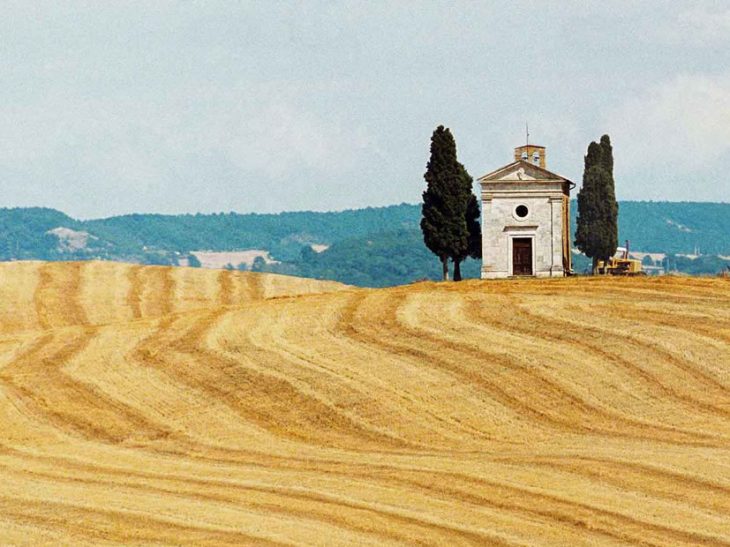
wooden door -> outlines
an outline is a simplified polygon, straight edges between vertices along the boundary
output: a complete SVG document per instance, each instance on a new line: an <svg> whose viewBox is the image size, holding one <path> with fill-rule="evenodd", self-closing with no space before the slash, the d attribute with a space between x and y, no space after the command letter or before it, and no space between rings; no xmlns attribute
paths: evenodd
<svg viewBox="0 0 730 547"><path fill-rule="evenodd" d="M533 275L532 254L532 238L513 238L513 275L517 276L522 275L528 276Z"/></svg>

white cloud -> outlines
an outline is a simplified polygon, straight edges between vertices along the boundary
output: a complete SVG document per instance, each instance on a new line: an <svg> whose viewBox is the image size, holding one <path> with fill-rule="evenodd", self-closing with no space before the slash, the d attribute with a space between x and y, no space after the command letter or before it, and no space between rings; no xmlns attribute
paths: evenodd
<svg viewBox="0 0 730 547"><path fill-rule="evenodd" d="M644 47L694 49L699 50L717 48L730 42L730 8L724 5L694 2L690 7L672 6L673 9L663 9L663 5L641 4L648 10L654 13L654 17L643 20L641 32L637 33L636 39L642 43Z"/></svg>
<svg viewBox="0 0 730 547"><path fill-rule="evenodd" d="M730 41L730 9L716 10L696 6L680 12L677 17L677 21L682 28L684 38L691 37L698 41L705 42L726 42Z"/></svg>
<svg viewBox="0 0 730 547"><path fill-rule="evenodd" d="M620 143L622 162L630 169L648 161L654 163L663 170L671 170L685 173L703 168L706 163L730 157L730 76L681 75L648 89L640 96L626 100L621 105L607 113L605 122L614 143Z"/></svg>
<svg viewBox="0 0 730 547"><path fill-rule="evenodd" d="M260 110L240 112L241 126L234 129L232 138L225 146L226 153L234 163L244 170L263 174L276 179L293 175L302 170L314 170L323 174L337 174L354 164L362 149L368 146L369 139L362 129L348 127L343 121L298 108L287 103L274 100Z"/></svg>

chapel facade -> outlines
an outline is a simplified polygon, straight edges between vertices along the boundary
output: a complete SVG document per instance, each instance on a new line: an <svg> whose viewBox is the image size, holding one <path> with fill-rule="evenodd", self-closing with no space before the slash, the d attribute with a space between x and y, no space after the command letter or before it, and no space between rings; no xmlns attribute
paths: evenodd
<svg viewBox="0 0 730 547"><path fill-rule="evenodd" d="M481 188L482 230L482 263L481 278L486 279L505 278L515 276L560 277L571 273L570 220L570 191L576 184L546 169L545 147L530 144L514 148L514 161L479 178Z"/></svg>

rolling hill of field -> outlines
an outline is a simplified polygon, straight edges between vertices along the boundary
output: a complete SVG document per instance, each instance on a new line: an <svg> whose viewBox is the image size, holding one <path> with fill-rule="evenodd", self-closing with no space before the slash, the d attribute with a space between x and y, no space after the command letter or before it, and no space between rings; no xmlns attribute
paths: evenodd
<svg viewBox="0 0 730 547"><path fill-rule="evenodd" d="M0 264L0 536L2 544L331 544L670 545L730 544L730 280L717 278L571 279L444 284L424 283L389 289L354 289L336 283L261 274L116 264L19 262Z"/></svg>

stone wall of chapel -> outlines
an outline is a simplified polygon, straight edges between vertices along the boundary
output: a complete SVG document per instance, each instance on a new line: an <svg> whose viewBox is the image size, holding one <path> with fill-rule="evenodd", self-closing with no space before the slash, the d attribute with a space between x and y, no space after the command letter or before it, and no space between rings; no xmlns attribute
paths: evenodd
<svg viewBox="0 0 730 547"><path fill-rule="evenodd" d="M511 272L511 264L510 237L533 237L534 274L538 276L563 275L565 249L565 201L560 188L548 188L528 183L512 183L507 186L496 186L484 192L482 207L482 249L483 257L482 276L490 278L510 276ZM522 219L516 215L515 210L520 205L525 205L529 211L528 216Z"/></svg>
<svg viewBox="0 0 730 547"><path fill-rule="evenodd" d="M562 200L563 214L562 218L563 228L562 234L563 254L563 262L565 271L568 272L572 271L571 235L570 230L570 199L568 195L564 195Z"/></svg>
<svg viewBox="0 0 730 547"><path fill-rule="evenodd" d="M490 202L485 213L483 247L484 266L488 271L499 272L509 275L511 264L511 256L509 250L509 237L516 236L534 237L535 270L538 272L544 268L545 262L549 265L551 245L551 237L550 228L552 220L552 213L551 206L547 198L541 197L495 197ZM527 206L529 212L526 218L520 219L515 213L515 209L521 205Z"/></svg>

